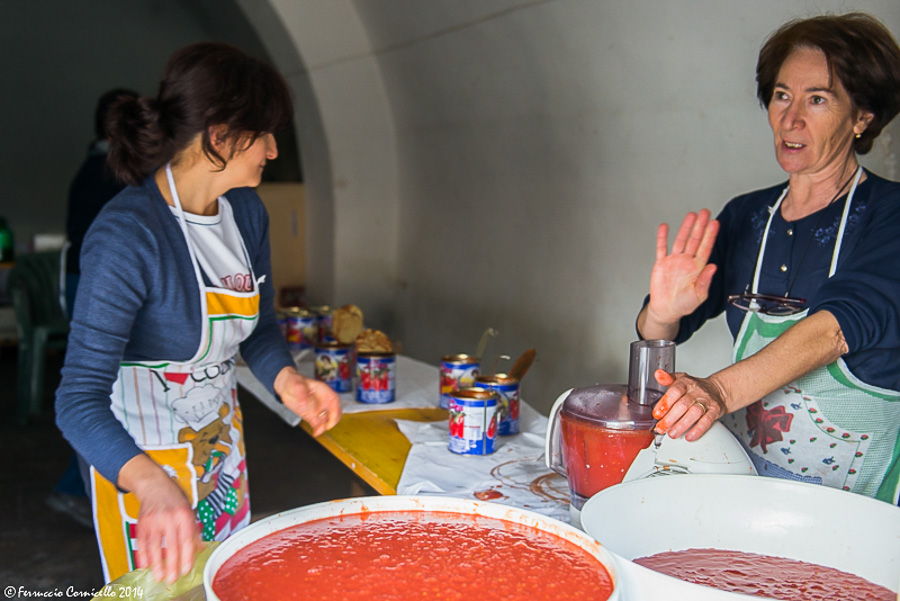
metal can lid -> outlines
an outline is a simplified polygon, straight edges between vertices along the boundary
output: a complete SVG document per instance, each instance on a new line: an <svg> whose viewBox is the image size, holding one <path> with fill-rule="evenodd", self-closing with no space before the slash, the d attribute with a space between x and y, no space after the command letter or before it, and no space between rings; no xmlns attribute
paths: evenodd
<svg viewBox="0 0 900 601"><path fill-rule="evenodd" d="M480 363L480 358L468 354L464 354L447 355L443 356L441 360L444 363L460 364L469 363Z"/></svg>
<svg viewBox="0 0 900 601"><path fill-rule="evenodd" d="M316 345L316 350L349 350L351 346L350 344L346 344L335 341L329 342L322 342Z"/></svg>
<svg viewBox="0 0 900 601"><path fill-rule="evenodd" d="M497 386L506 386L517 385L520 381L517 379L504 374L496 374L490 375L479 376L475 378L475 384L481 384Z"/></svg>
<svg viewBox="0 0 900 601"><path fill-rule="evenodd" d="M380 358L392 358L396 356L396 353L392 352L358 352L357 355L358 358L371 358L375 359Z"/></svg>
<svg viewBox="0 0 900 601"><path fill-rule="evenodd" d="M295 307L286 307L282 308L283 313L288 316L297 316L304 317L312 315L309 310L301 307L293 306Z"/></svg>
<svg viewBox="0 0 900 601"><path fill-rule="evenodd" d="M320 316L324 316L332 314L333 310L327 305L323 305L319 306L310 307L310 311Z"/></svg>
<svg viewBox="0 0 900 601"><path fill-rule="evenodd" d="M454 398L469 400L489 400L498 398L498 393L494 390L478 387L472 387L468 388L462 388L448 394Z"/></svg>

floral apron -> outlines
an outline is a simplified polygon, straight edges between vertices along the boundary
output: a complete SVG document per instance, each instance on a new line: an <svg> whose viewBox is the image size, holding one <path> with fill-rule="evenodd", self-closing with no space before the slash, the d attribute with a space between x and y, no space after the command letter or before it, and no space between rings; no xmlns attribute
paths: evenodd
<svg viewBox="0 0 900 601"><path fill-rule="evenodd" d="M760 474L829 486L873 497L896 504L900 479L900 393L866 384L851 374L842 358L799 378L746 408L726 416L721 420L745 445ZM791 326L807 316L807 311L789 316L772 316L750 311L744 318L734 346L734 362L739 361L758 352ZM844 231L853 196L862 172L860 167L848 196L834 248L829 277L835 273ZM763 236L751 291L756 294L768 234L772 219L787 193L786 188L772 210Z"/></svg>
<svg viewBox="0 0 900 601"><path fill-rule="evenodd" d="M221 540L250 522L250 513L241 412L237 399L234 366L239 344L250 335L258 320L259 297L258 284L253 292L238 292L205 285L171 172L167 166L167 175L182 231L186 239L200 291L202 318L201 342L195 356L187 361L130 362L121 364L111 395L113 412L139 446L181 486L195 510L204 541ZM92 467L91 476L95 530L100 547L105 579L108 583L135 568L136 528L140 505L133 494L121 492ZM219 210L224 211L223 220L231 215L231 207L223 197L219 197ZM241 241L245 258L255 280L246 250Z"/></svg>

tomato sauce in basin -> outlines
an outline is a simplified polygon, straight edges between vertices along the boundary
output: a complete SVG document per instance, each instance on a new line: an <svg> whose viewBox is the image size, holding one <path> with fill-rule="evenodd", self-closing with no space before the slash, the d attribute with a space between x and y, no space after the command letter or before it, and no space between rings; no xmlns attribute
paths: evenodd
<svg viewBox="0 0 900 601"><path fill-rule="evenodd" d="M638 564L658 572L696 584L704 585L725 591L789 601L843 601L856 600L879 601L896 601L896 595L885 587L879 586L855 575L831 568L791 559L736 551L713 549L689 549L661 553L632 560Z"/></svg>
<svg viewBox="0 0 900 601"><path fill-rule="evenodd" d="M221 566L211 587L222 601L288 600L292 599L357 601L368 600L449 600L462 599L527 601L606 600L613 591L613 580L599 560L574 543L537 528L491 517L436 511L386 511L343 515L315 520L288 527L250 543Z"/></svg>

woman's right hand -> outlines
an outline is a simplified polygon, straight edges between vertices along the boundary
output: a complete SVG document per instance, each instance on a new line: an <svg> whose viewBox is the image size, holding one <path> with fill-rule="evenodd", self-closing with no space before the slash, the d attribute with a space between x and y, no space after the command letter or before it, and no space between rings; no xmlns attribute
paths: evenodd
<svg viewBox="0 0 900 601"><path fill-rule="evenodd" d="M119 476L119 487L134 493L140 504L137 528L137 548L136 559L138 568L150 567L156 581L166 580L170 584L192 569L195 556L200 547L199 534L195 514L187 497L176 481L172 478L157 464L145 454L140 454L131 459L121 470Z"/></svg>
<svg viewBox="0 0 900 601"><path fill-rule="evenodd" d="M708 263L719 228L719 222L710 218L710 211L703 209L697 214L691 212L686 215L673 242L671 252L668 251L668 224L661 224L657 232L655 261L651 272L650 295L646 317L652 327L675 327L680 319L696 310L707 297L716 266Z"/></svg>

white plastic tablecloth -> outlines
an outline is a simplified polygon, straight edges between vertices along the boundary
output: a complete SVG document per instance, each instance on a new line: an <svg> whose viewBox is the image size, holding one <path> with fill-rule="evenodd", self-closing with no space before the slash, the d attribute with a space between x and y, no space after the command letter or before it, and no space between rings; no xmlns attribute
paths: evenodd
<svg viewBox="0 0 900 601"><path fill-rule="evenodd" d="M398 426L412 443L397 489L397 494L420 495L437 495L486 500L515 506L568 522L569 518L567 484L564 478L549 470L544 463L544 440L548 419L523 402L520 411L520 433L512 436L497 436L495 452L489 455L459 455L448 450L449 430L447 421L424 423L398 420Z"/></svg>
<svg viewBox="0 0 900 601"><path fill-rule="evenodd" d="M368 411L439 407L439 368L403 355L398 355L396 361L396 400L390 403L380 404L357 403L354 391L339 394L343 413L356 413ZM238 383L250 392L285 421L293 426L298 425L301 419L277 401L253 375L248 366L241 363L235 367ZM297 368L300 374L310 378L314 377L314 368L313 353L305 352L295 356Z"/></svg>
<svg viewBox="0 0 900 601"><path fill-rule="evenodd" d="M496 452L485 456L459 455L448 450L449 430L447 421L429 422L398 421L398 427L412 444L397 489L397 494L416 495L438 495L487 500L512 505L568 522L568 489L565 479L546 468L543 457L547 419L523 401L520 410L520 433L512 436L497 436ZM347 413L397 409L438 407L439 403L439 368L400 354L396 366L397 401L378 405L357 403L354 392L340 394L342 410ZM238 382L291 425L297 425L300 419L278 402L254 377L247 366L241 364L236 367ZM302 376L313 377L312 353L297 356L297 366Z"/></svg>

